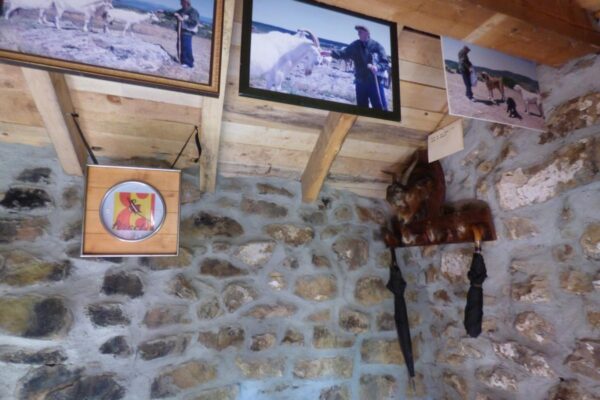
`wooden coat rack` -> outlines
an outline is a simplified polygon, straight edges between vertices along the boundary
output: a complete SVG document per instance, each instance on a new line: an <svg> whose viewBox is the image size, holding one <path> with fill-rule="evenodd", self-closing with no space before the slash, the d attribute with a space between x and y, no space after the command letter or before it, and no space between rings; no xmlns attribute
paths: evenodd
<svg viewBox="0 0 600 400"><path fill-rule="evenodd" d="M486 202L474 199L461 201L453 203L445 203L445 181L443 169L439 161L428 163L426 150L421 150L416 152L410 164L399 179L397 174L390 173L393 177L393 182L387 189L386 198L394 210L395 214L391 221L390 226L383 228L383 236L387 246L394 247L424 246L428 245L488 241L496 240L496 234L490 208Z"/></svg>

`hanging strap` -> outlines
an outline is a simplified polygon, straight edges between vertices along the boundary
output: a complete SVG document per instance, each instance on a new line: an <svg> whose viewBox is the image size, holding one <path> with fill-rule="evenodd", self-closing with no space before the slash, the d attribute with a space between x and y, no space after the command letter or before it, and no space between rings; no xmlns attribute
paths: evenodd
<svg viewBox="0 0 600 400"><path fill-rule="evenodd" d="M95 165L99 164L94 154L92 149L86 139L79 124L78 119L79 115L75 112L71 113L70 114L78 131L80 137L90 157Z"/></svg>
<svg viewBox="0 0 600 400"><path fill-rule="evenodd" d="M170 169L173 169L178 161L189 142L193 135L195 138L195 142L197 149L198 153L198 157L194 159L194 163L198 163L200 159L202 152L202 148L200 143L198 126L194 125L194 129L187 139L177 156L175 160L170 167ZM90 157L95 165L98 165L99 163L91 147L87 141L84 135L78 120L79 115L75 112L69 114L72 118L82 141Z"/></svg>
<svg viewBox="0 0 600 400"><path fill-rule="evenodd" d="M200 159L200 157L202 153L202 148L200 143L198 126L194 126L194 129L187 139L180 151L175 160L172 164L170 168L173 169L189 142L193 135L194 137L195 135L195 142L197 149L198 153L198 157L194 159L194 163L198 163Z"/></svg>

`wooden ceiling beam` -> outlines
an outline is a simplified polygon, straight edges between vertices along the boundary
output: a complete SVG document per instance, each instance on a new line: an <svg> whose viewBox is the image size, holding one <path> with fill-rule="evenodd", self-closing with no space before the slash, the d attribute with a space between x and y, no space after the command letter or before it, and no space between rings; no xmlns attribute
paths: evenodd
<svg viewBox="0 0 600 400"><path fill-rule="evenodd" d="M43 121L49 137L53 144L62 167L67 174L80 176L84 173L87 158L83 141L71 116L74 110L67 83L63 74L34 69L22 68L23 74L34 101Z"/></svg>
<svg viewBox="0 0 600 400"><path fill-rule="evenodd" d="M590 18L585 9L581 8L571 0L556 0L550 1L528 0L465 0L472 4L525 21L535 26L587 43L600 47L600 31L595 29Z"/></svg>
<svg viewBox="0 0 600 400"><path fill-rule="evenodd" d="M588 10L592 12L599 11L600 11L600 0L576 0L579 5L583 8Z"/></svg>
<svg viewBox="0 0 600 400"><path fill-rule="evenodd" d="M205 98L203 102L202 108L200 140L202 147L202 154L200 158L200 191L212 192L216 190L218 158L221 136L223 110L224 106L225 94L227 86L227 75L229 64L231 42L235 5L235 0L225 0L224 5L222 46L221 55L220 86L220 96L217 98Z"/></svg>
<svg viewBox="0 0 600 400"><path fill-rule="evenodd" d="M327 117L326 121L308 161L307 165L302 175L301 182L303 202L312 202L317 198L331 166L342 146L347 135L357 118L356 115L345 114L334 112L330 112Z"/></svg>
<svg viewBox="0 0 600 400"><path fill-rule="evenodd" d="M594 31L591 19L573 0L502 0L372 0L368 2L353 0L320 0L324 3L397 22L398 24L436 35L446 36L461 40L487 23L484 31L479 31L478 35L486 39L477 44L516 56L527 58L542 64L558 66L570 60L598 51L598 31ZM400 58L407 60L404 49L418 53L423 49L408 46L405 40L399 44ZM565 2L578 11L553 12L549 17L544 11L544 7L554 11L557 7L551 3L559 4L558 10L563 10ZM520 22L507 33L503 29L514 21ZM571 25L565 19L564 15L582 23ZM505 14L507 20L502 22L495 14ZM437 62L431 66L438 67L442 62ZM513 3L517 6L511 10ZM530 5L535 12L528 9Z"/></svg>

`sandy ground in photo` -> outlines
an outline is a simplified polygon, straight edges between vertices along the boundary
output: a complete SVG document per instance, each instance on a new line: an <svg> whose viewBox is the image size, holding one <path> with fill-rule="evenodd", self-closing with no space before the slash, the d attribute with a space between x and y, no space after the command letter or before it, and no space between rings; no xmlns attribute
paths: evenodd
<svg viewBox="0 0 600 400"><path fill-rule="evenodd" d="M506 103L500 102L501 96L498 90L494 90L494 98L496 102L490 101L487 87L484 82L478 82L473 89L474 98L478 101L474 102L469 101L465 94L466 90L461 75L454 73L447 73L447 90L450 102L449 109L451 114L456 115L496 122L538 130L543 130L544 126L544 120L540 115L540 111L534 106L530 105L529 110L530 114L525 114L525 107L521 95L507 86L504 87L506 98L511 97L515 100L517 110L521 118L510 118L506 110Z"/></svg>
<svg viewBox="0 0 600 400"><path fill-rule="evenodd" d="M195 61L194 69L183 68L176 60L176 43L177 35L174 29L169 29L146 21L132 27L133 34L122 35L123 25L116 23L110 26L108 34L103 31L104 24L100 17L93 18L88 32L82 31L83 19L81 14L65 12L61 21L62 30L57 30L53 23L45 24L38 23L38 12L18 10L8 21L4 17L0 17L0 48L10 50L104 67L119 69L181 80L207 84L210 70L210 40L194 36L192 45ZM53 11L47 13L48 21L54 21Z"/></svg>

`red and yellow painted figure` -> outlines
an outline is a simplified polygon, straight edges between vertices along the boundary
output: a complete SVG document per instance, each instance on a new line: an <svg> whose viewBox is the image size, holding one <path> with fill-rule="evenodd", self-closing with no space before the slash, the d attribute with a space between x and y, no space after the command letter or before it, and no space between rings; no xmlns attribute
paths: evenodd
<svg viewBox="0 0 600 400"><path fill-rule="evenodd" d="M113 229L118 230L127 230L150 231L154 229L155 194L144 193L119 192L115 193L114 206Z"/></svg>

